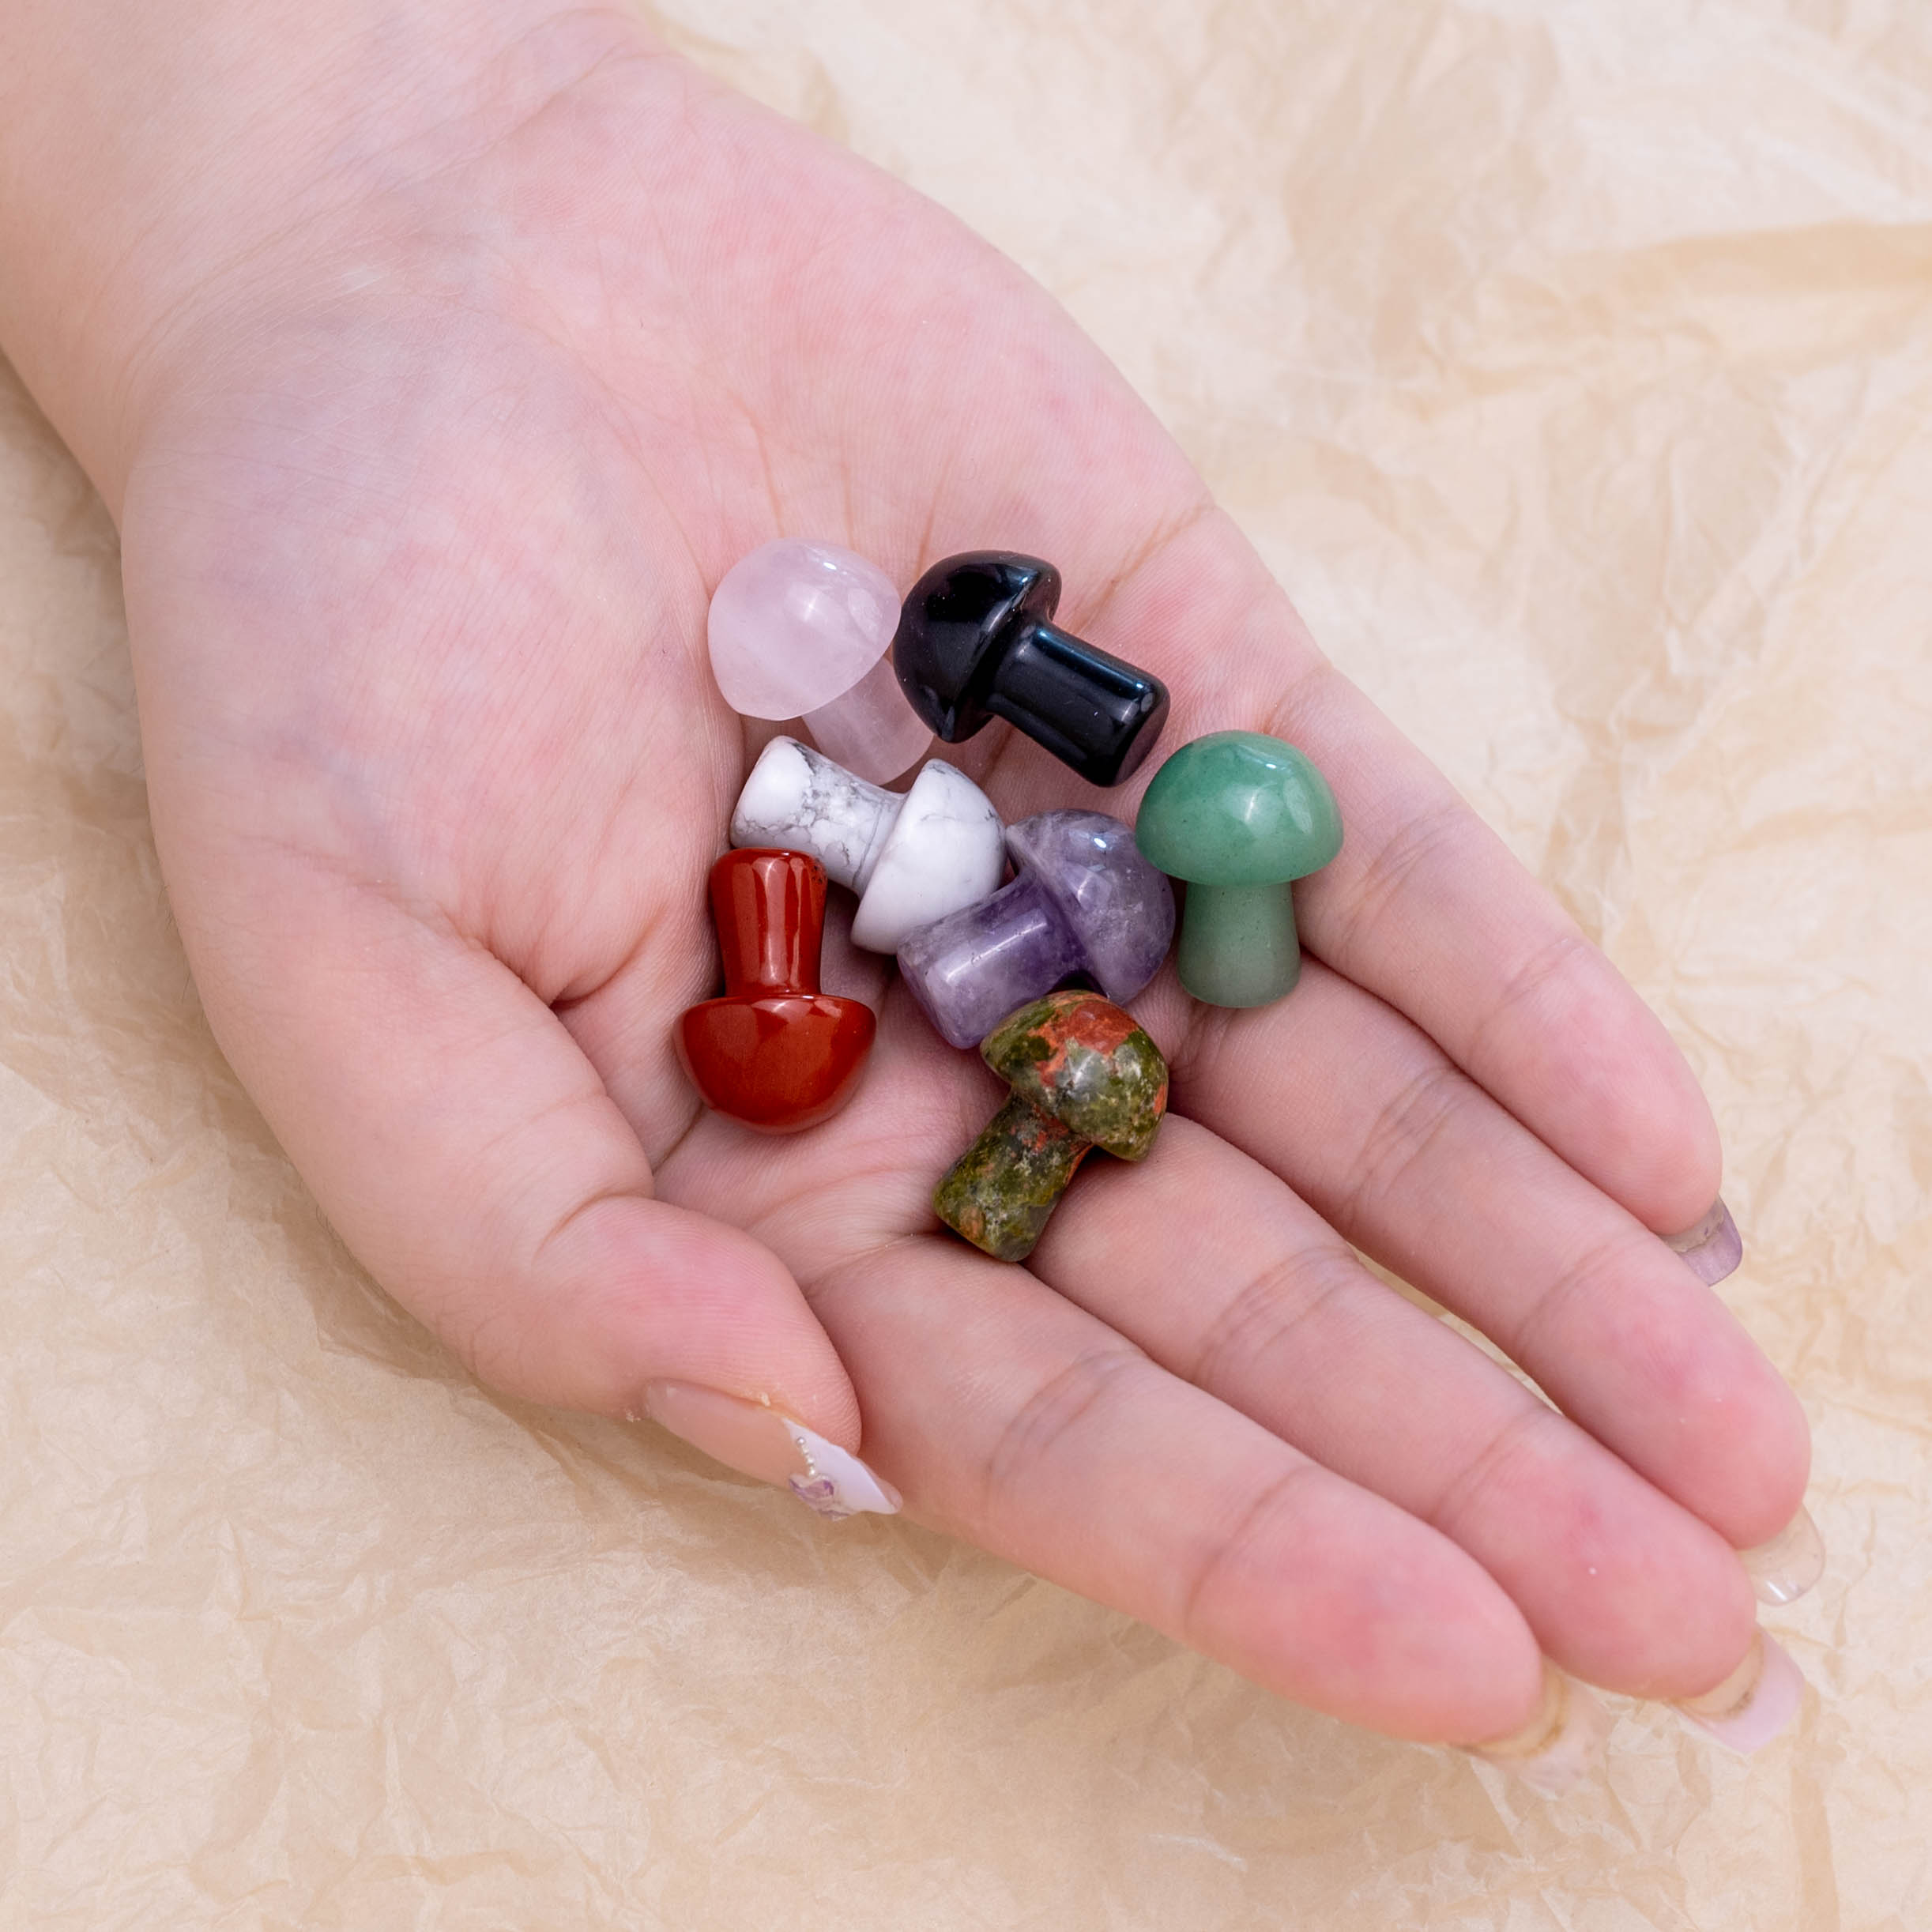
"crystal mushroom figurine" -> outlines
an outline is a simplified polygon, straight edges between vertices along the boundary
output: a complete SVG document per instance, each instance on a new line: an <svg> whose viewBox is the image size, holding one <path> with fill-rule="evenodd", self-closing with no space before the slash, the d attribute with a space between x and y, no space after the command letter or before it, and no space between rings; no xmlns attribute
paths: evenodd
<svg viewBox="0 0 1932 1932"><path fill-rule="evenodd" d="M1151 751L1165 721L1169 696L1160 680L1052 624L1062 588L1058 571L1042 560L1008 552L962 553L938 563L921 577L904 602L892 650L898 677L913 708L945 743L969 740L996 716L1005 718L1095 785L1110 786L1132 775Z"/></svg>
<svg viewBox="0 0 1932 1932"><path fill-rule="evenodd" d="M1008 829L1005 841L1019 876L998 893L913 932L898 949L902 979L939 1031L955 1047L974 1046L1019 1005L1048 992L1071 975L1084 974L1116 1003L1133 998L1157 972L1172 940L1176 913L1168 879L1142 856L1128 827L1103 813L1068 809L1037 815Z"/></svg>
<svg viewBox="0 0 1932 1932"><path fill-rule="evenodd" d="M781 736L766 746L742 790L729 827L734 845L786 848L808 852L823 864L830 880L861 894L851 932L853 943L868 950L891 953L915 929L987 897L998 888L1005 872L1004 827L990 800L966 775L940 759L927 762L907 793L894 794L859 778L799 741Z"/></svg>
<svg viewBox="0 0 1932 1932"><path fill-rule="evenodd" d="M1343 830L1338 808L1325 779L1303 753L1282 740L1252 733L1222 732L1190 741L1161 766L1143 798L1135 827L1139 849L1160 871L1189 883L1177 961L1183 989L1203 1003L1237 1009L1267 1004L1292 990L1298 977L1301 956L1290 883L1328 864L1341 848Z"/></svg>
<svg viewBox="0 0 1932 1932"><path fill-rule="evenodd" d="M711 868L709 891L723 958L726 993L687 1010L676 1029L676 1045L684 1069L708 1107L747 1126L769 1132L789 1132L812 1126L834 1113L854 1093L876 1030L874 1014L861 1001L821 993L817 980L827 880L823 867L808 853L755 849L728 852Z"/></svg>
<svg viewBox="0 0 1932 1932"><path fill-rule="evenodd" d="M713 672L726 702L742 716L773 720L801 719L816 744L831 759L869 781L890 780L906 770L927 748L932 733L905 701L887 654L900 610L891 581L864 558L828 544L785 538L766 544L744 557L725 574L712 597L706 627Z"/></svg>
<svg viewBox="0 0 1932 1932"><path fill-rule="evenodd" d="M1012 1090L1005 1105L935 1190L934 1208L943 1223L998 1260L1019 1261L1031 1251L1081 1161L1095 1144L1125 1161L1139 1162L1150 1152L1166 1105L1169 1070L1152 1038L1119 1007L1092 992L1065 992L1047 996L1012 1014L983 1042L982 1056Z"/></svg>

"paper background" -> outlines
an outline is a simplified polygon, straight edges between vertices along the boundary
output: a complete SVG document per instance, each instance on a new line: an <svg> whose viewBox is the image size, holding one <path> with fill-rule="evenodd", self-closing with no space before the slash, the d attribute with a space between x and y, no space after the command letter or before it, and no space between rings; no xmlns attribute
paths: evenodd
<svg viewBox="0 0 1932 1932"><path fill-rule="evenodd" d="M1813 1507L1832 1553L1822 1588L1770 1619L1816 1687L1794 1732L1749 1763L1696 1742L1661 1711L1621 1705L1607 1776L1551 1805L1460 1759L1386 1743L1287 1708L1119 1618L902 1523L820 1524L653 1435L499 1403L387 1304L338 1247L211 1045L170 926L149 834L110 524L17 384L0 381L0 1924L49 1932L129 1926L824 1928L844 1932L1461 1927L1925 1932L1932 1909L1932 12L1909 0L671 0L652 16L694 58L944 201L1048 283L1128 371L1254 537L1332 654L1431 752L1662 1011L1712 1094L1749 1258L1723 1291L1803 1395L1817 1433Z"/></svg>

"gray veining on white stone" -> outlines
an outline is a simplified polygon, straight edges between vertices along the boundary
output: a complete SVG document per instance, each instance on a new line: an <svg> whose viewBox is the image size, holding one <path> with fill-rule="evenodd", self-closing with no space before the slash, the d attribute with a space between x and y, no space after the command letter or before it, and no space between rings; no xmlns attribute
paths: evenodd
<svg viewBox="0 0 1932 1932"><path fill-rule="evenodd" d="M748 778L733 814L729 835L736 847L763 845L808 852L824 865L829 878L861 894L852 932L853 943L868 950L893 952L910 932L996 891L1005 870L1004 827L989 800L966 776L942 760L928 760L906 795L892 794L857 777L808 746L781 736L768 744Z"/></svg>
<svg viewBox="0 0 1932 1932"><path fill-rule="evenodd" d="M851 929L854 944L869 950L891 953L914 930L991 894L999 886L1005 872L1004 829L996 810L978 787L953 766L938 759L927 761L906 796L898 819L875 864Z"/></svg>
<svg viewBox="0 0 1932 1932"><path fill-rule="evenodd" d="M734 847L771 846L808 852L820 861L832 882L861 891L899 814L903 799L854 775L812 748L782 735L770 741L747 779L733 816L729 834Z"/></svg>

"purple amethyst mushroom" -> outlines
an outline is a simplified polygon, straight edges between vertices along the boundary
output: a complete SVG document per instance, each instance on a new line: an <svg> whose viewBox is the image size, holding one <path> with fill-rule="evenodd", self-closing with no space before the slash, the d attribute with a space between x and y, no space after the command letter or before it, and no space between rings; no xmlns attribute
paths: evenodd
<svg viewBox="0 0 1932 1932"><path fill-rule="evenodd" d="M1005 842L1018 876L997 894L917 930L897 950L901 974L940 1034L955 1048L976 1047L1007 1015L1076 974L1089 977L1110 1002L1123 1003L1145 988L1166 955L1176 924L1173 894L1167 879L1141 855L1128 827L1111 816L1089 811L1064 810L1037 815L1008 828Z"/></svg>

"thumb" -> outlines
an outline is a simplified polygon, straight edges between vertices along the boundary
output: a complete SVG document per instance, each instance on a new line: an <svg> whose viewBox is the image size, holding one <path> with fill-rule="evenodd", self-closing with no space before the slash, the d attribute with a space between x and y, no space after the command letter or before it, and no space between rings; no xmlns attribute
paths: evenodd
<svg viewBox="0 0 1932 1932"><path fill-rule="evenodd" d="M431 927L379 891L332 876L254 896L248 921L188 932L190 955L218 1039L333 1222L375 1278L488 1383L524 1399L635 1419L649 1414L717 1458L766 1480L787 1482L826 1514L896 1508L898 1499L858 1461L859 1409L849 1377L793 1278L774 1256L743 1232L655 1199L644 1149L583 1053L552 1011L501 961L446 927Z"/></svg>

